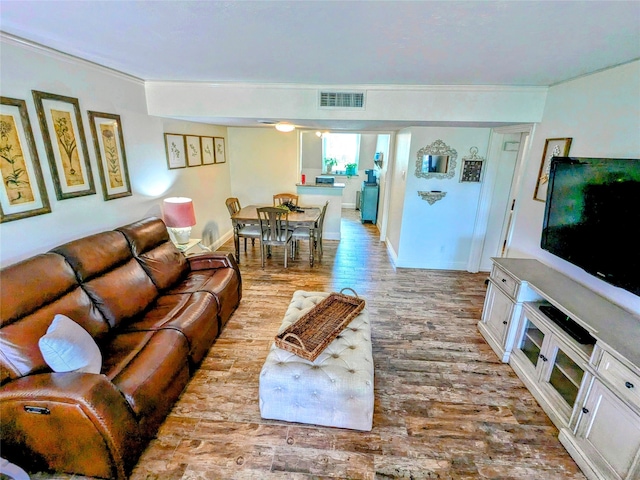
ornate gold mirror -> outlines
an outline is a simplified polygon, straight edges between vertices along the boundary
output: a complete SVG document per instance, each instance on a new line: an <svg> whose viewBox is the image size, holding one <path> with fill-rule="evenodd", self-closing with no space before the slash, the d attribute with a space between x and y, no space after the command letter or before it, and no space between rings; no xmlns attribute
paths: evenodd
<svg viewBox="0 0 640 480"><path fill-rule="evenodd" d="M456 150L447 145L441 140L437 140L433 143L418 150L417 155L416 170L415 175L420 178L432 178L449 179L453 177L455 171L457 155Z"/></svg>

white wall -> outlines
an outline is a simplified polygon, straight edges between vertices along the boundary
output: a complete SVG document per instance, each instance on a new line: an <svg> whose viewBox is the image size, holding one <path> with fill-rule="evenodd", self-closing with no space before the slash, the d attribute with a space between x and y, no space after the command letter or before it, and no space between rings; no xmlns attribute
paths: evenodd
<svg viewBox="0 0 640 480"><path fill-rule="evenodd" d="M231 172L231 188L233 195L240 200L241 205L258 204L271 204L275 193L296 193L295 184L299 183L298 164L298 136L296 130L286 133L280 132L273 128L252 128L228 127L228 149Z"/></svg>
<svg viewBox="0 0 640 480"><path fill-rule="evenodd" d="M640 313L640 297L610 285L539 248L545 203L532 200L546 138L573 137L570 156L640 158L640 60L629 64L564 83L550 88L542 122L537 127L532 141L531 156L527 160L523 188L518 197L518 207L509 253L509 257L533 257L561 271L606 297L634 312Z"/></svg>
<svg viewBox="0 0 640 480"><path fill-rule="evenodd" d="M345 88L365 91L365 109L335 109L318 107L318 92L325 87L314 85L271 84L267 85L193 82L147 82L148 112L155 115L210 118L213 111L217 117L260 119L268 118L285 119L304 126L307 120L393 120L411 122L472 122L527 123L536 122L541 119L547 87L448 86L352 85L347 87L331 86L329 90L336 91Z"/></svg>
<svg viewBox="0 0 640 480"><path fill-rule="evenodd" d="M396 148L393 162L387 171L386 177L388 181L387 195L389 196L389 205L387 217L387 224L386 239L388 248L396 263L400 246L400 240L403 223L403 212L405 199L407 171L410 166L411 132L408 128L399 132L396 136Z"/></svg>
<svg viewBox="0 0 640 480"><path fill-rule="evenodd" d="M459 182L462 158L469 155L470 148L477 147L479 156L486 158L490 129L482 128L446 128L425 127L408 129L411 134L411 140L406 179L406 187L402 217L402 227L396 266L401 267L466 270L468 262L480 191L480 183L472 182ZM449 179L428 179L420 178L415 175L418 150L436 141L441 140L450 147L456 150L458 155L454 175ZM430 191L433 190L447 192L445 197L431 205L418 195L418 191Z"/></svg>
<svg viewBox="0 0 640 480"><path fill-rule="evenodd" d="M147 114L144 84L137 80L48 50L22 45L2 36L0 54L0 92L2 96L25 100L52 210L51 213L0 224L0 265L5 266L85 235L117 227L151 215L160 215L161 198L173 195L188 195L194 198L198 224L194 228L192 237L201 237L206 228L210 233L209 242L217 242L224 233L229 234L231 227L223 200L230 195L229 164L173 170L168 170L165 153L163 131L224 136L227 128L184 122L171 122ZM37 90L78 98L97 194L64 200L56 200L52 178L38 121L31 90ZM116 114L120 115L123 129L125 148L133 195L109 201L103 200L94 148L86 110Z"/></svg>

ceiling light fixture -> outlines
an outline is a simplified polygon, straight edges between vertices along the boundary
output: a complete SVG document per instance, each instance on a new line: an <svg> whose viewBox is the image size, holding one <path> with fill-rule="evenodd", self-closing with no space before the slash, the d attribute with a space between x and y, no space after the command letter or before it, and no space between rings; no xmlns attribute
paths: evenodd
<svg viewBox="0 0 640 480"><path fill-rule="evenodd" d="M275 126L276 129L281 132L289 132L294 131L295 127L294 125L287 122L278 122Z"/></svg>

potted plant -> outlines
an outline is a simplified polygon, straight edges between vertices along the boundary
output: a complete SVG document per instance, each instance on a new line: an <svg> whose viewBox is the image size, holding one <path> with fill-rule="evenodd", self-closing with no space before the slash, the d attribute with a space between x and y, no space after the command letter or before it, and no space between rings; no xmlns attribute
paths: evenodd
<svg viewBox="0 0 640 480"><path fill-rule="evenodd" d="M336 166L338 162L336 158L325 158L323 162L324 163L324 167L325 173L331 174L334 166Z"/></svg>
<svg viewBox="0 0 640 480"><path fill-rule="evenodd" d="M345 165L345 174L350 177L351 176L353 176L357 174L357 164L355 163L350 163Z"/></svg>

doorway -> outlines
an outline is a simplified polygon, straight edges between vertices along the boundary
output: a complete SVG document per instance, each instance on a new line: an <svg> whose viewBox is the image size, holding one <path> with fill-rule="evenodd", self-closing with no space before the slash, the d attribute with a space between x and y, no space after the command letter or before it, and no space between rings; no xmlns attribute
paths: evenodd
<svg viewBox="0 0 640 480"><path fill-rule="evenodd" d="M507 256L513 227L513 219L518 207L517 198L521 183L523 158L528 153L533 125L520 125L518 126L497 128L492 131L490 142L487 169L481 190L479 207L474 228L472 247L467 270L471 272L490 271L492 265L491 258Z"/></svg>

